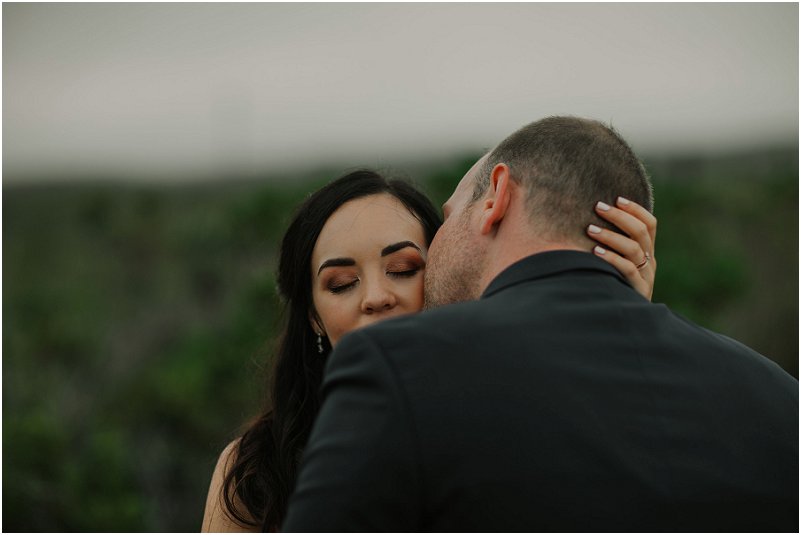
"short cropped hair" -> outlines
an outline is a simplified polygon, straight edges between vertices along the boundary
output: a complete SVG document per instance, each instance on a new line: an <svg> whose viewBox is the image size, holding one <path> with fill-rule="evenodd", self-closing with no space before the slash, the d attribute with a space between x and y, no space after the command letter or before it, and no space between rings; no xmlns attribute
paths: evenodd
<svg viewBox="0 0 801 535"><path fill-rule="evenodd" d="M639 203L649 211L653 211L653 191L648 175L631 148L613 128L598 121L568 116L555 116L540 120L523 127L506 138L490 152L484 164L477 174L473 201L480 199L486 191L492 169L501 162L509 167L512 179L525 186L527 194L526 202L531 222L551 239L587 241L585 229L591 223L608 228L615 228L594 214L594 206L598 200L613 206L618 195Z"/></svg>

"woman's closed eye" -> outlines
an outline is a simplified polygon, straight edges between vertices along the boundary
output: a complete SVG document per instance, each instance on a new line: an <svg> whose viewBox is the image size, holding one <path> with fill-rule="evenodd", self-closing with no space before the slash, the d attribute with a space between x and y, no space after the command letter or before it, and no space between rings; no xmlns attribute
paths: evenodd
<svg viewBox="0 0 801 535"><path fill-rule="evenodd" d="M409 258L399 254L400 258L394 259L387 263L385 268L387 276L394 278L409 278L414 276L422 270L425 266L425 262L419 258Z"/></svg>
<svg viewBox="0 0 801 535"><path fill-rule="evenodd" d="M358 284L359 280L358 278L351 278L347 279L339 278L332 278L326 285L327 288L331 293L336 294L342 293L348 290L354 288Z"/></svg>
<svg viewBox="0 0 801 535"><path fill-rule="evenodd" d="M326 283L327 290L334 294L340 294L356 287L360 281L359 278L348 279L334 278ZM401 279L413 277L419 273L422 268L418 266L412 267L400 268L388 268L386 274L392 278L399 278Z"/></svg>
<svg viewBox="0 0 801 535"><path fill-rule="evenodd" d="M407 278L412 277L418 273L421 268L417 267L404 270L388 270L387 273L390 277L399 278Z"/></svg>

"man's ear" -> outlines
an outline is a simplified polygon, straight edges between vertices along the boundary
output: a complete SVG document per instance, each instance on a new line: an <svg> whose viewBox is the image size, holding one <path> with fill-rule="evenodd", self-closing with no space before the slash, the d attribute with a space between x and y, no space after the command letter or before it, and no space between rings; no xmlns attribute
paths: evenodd
<svg viewBox="0 0 801 535"><path fill-rule="evenodd" d="M511 178L509 167L506 164L500 163L495 165L490 174L490 181L487 196L482 202L482 214L480 224L480 232L483 234L489 234L501 221L504 217L508 208L510 201L510 192L509 185Z"/></svg>

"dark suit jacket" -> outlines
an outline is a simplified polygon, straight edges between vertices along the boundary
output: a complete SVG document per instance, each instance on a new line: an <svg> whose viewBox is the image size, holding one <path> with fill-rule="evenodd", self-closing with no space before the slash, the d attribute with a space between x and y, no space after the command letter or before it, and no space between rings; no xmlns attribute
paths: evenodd
<svg viewBox="0 0 801 535"><path fill-rule="evenodd" d="M289 531L798 531L798 382L771 361L733 340L700 327L637 294L612 267L588 253L557 251L530 256L507 269L492 282L480 299L378 324L345 336L330 358L323 386L324 402L309 443L284 528Z"/></svg>

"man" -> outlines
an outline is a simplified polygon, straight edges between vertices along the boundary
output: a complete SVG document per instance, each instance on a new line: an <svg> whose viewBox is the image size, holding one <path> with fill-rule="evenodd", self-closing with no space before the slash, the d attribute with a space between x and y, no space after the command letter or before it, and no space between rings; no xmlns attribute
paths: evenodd
<svg viewBox="0 0 801 535"><path fill-rule="evenodd" d="M591 199L612 202L618 194L650 208L651 187L641 165L627 144L614 131L595 121L554 116L534 123L512 134L471 168L444 207L446 220L431 246L426 276L426 299L433 306L457 303L353 332L342 340L327 365L323 407L310 439L284 529L294 531L798 531L798 382L766 358L730 339L705 330L640 297L616 270L591 254L584 228L601 222L581 208Z"/></svg>

